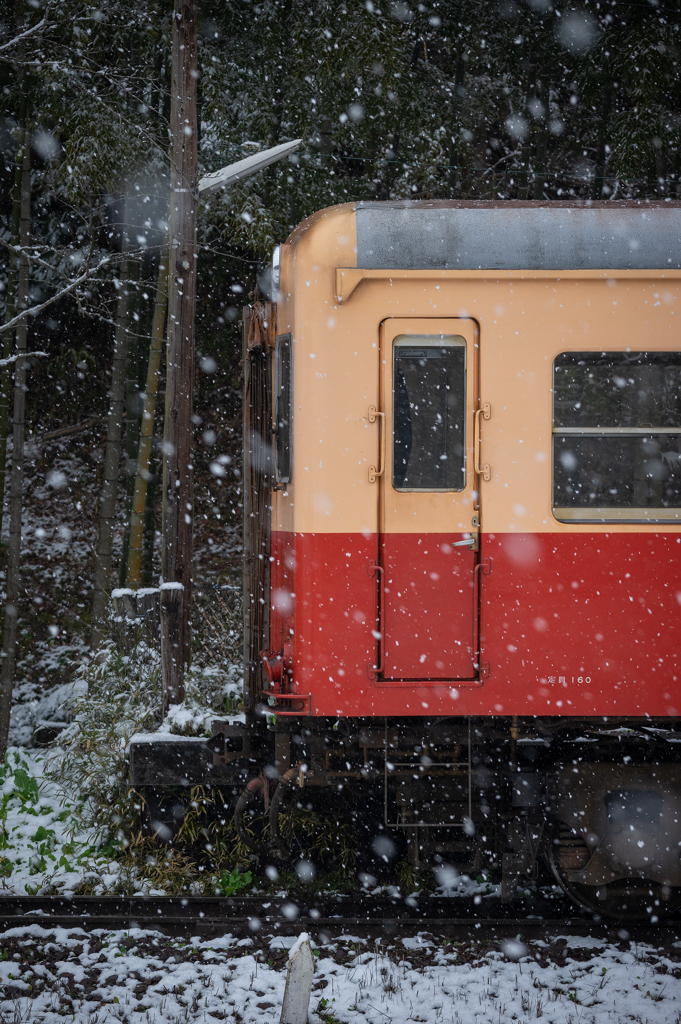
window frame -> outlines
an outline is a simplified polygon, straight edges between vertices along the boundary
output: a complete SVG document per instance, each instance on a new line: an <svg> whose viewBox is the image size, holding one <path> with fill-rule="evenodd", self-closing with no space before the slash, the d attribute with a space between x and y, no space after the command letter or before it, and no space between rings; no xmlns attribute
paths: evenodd
<svg viewBox="0 0 681 1024"><path fill-rule="evenodd" d="M552 379L551 452L551 505L553 517L559 522L567 524L592 523L614 524L619 522L645 524L681 523L681 507L592 506L559 506L555 505L556 467L556 438L569 436L596 437L619 435L630 436L681 435L681 427L556 427L556 388L555 384L556 362L563 356L575 356L579 355L604 357L631 354L631 349L612 350L592 350L581 352L567 350L557 353L551 364ZM671 354L680 350L642 350L641 355Z"/></svg>
<svg viewBox="0 0 681 1024"><path fill-rule="evenodd" d="M274 366L273 441L273 459L275 483L280 486L290 483L293 469L293 422L293 367L292 334L288 333L276 337L274 351ZM287 465L282 466L280 462L282 451L281 443L282 433L280 429L280 413L281 403L284 398L282 382L282 351L284 347L288 352L288 444L286 449Z"/></svg>
<svg viewBox="0 0 681 1024"><path fill-rule="evenodd" d="M467 439L468 415L468 342L465 336L453 333L423 334L409 334L401 333L392 338L391 366L390 370L391 388L390 455L389 469L392 490L399 494L456 493L460 494L466 490L468 481ZM395 387L396 383L395 368L396 350L400 348L419 347L418 339L429 339L420 343L423 348L450 348L463 349L463 369L462 392L463 405L462 416L462 487L396 487L394 470L395 448Z"/></svg>

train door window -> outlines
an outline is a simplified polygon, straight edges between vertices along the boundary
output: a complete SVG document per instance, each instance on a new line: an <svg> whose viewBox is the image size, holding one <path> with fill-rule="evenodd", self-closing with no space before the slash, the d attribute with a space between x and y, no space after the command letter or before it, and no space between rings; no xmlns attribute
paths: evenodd
<svg viewBox="0 0 681 1024"><path fill-rule="evenodd" d="M275 475L277 483L289 483L291 478L292 456L292 368L291 335L284 335L276 338L275 351Z"/></svg>
<svg viewBox="0 0 681 1024"><path fill-rule="evenodd" d="M576 352L560 354L554 362L553 491L553 512L561 521L648 522L681 520L681 352Z"/></svg>
<svg viewBox="0 0 681 1024"><path fill-rule="evenodd" d="M465 486L465 429L466 343L464 337L441 335L400 335L395 339L393 347L393 488L402 491L427 491L462 490Z"/></svg>

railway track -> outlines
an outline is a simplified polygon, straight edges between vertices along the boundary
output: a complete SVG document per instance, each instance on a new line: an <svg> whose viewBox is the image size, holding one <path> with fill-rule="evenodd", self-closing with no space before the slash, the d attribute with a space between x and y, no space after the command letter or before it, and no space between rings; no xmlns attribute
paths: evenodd
<svg viewBox="0 0 681 1024"><path fill-rule="evenodd" d="M124 930L135 928L154 929L170 935L195 935L207 937L230 933L243 938L261 932L289 937L307 930L316 941L327 942L345 935L366 939L390 939L424 932L457 941L471 940L494 941L517 936L530 940L576 935L616 941L629 938L661 945L681 939L681 920L676 919L652 923L620 924L575 913L574 907L559 901L521 901L511 907L490 896L479 905L466 898L340 896L315 894L310 896L242 897L108 896L0 896L0 931L36 923L46 927Z"/></svg>

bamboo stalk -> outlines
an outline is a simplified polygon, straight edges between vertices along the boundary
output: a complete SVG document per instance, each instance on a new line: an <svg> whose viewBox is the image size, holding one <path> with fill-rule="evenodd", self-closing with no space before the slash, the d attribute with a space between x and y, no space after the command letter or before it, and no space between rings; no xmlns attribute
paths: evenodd
<svg viewBox="0 0 681 1024"><path fill-rule="evenodd" d="M156 531L156 516L157 498L159 491L159 477L162 464L162 453L155 453L152 446L152 453L150 467L150 478L147 485L147 493L145 514L141 582L143 587L152 587L153 583L154 555Z"/></svg>
<svg viewBox="0 0 681 1024"><path fill-rule="evenodd" d="M3 659L0 671L0 761L4 761L7 748L16 659L18 609L20 585L25 423L26 359L17 358L14 370L13 425L13 445L10 490L10 526L7 569L7 581L3 639ZM17 307L20 312L29 307L29 262L25 252L30 240L31 186L30 175L30 132L26 129L23 147L21 181L19 241L23 251L19 258L17 296ZM16 328L16 351L18 355L27 352L27 318L23 318Z"/></svg>
<svg viewBox="0 0 681 1024"><path fill-rule="evenodd" d="M104 477L100 497L98 543L95 568L90 645L93 650L98 646L103 636L102 627L111 579L113 528L121 454L121 435L125 404L125 384L127 364L128 332L127 328L128 310L128 260L122 260L120 269L114 349L104 466Z"/></svg>
<svg viewBox="0 0 681 1024"><path fill-rule="evenodd" d="M144 403L138 453L137 466L130 522L126 585L132 588L138 588L140 584L142 565L145 514L152 451L154 426L162 348L165 326L167 303L168 256L164 248L159 263Z"/></svg>

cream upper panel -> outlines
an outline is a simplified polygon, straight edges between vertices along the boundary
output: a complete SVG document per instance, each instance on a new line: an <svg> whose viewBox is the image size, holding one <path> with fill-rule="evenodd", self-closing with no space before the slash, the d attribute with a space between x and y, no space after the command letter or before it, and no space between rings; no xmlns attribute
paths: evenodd
<svg viewBox="0 0 681 1024"><path fill-rule="evenodd" d="M481 330L481 399L492 404L492 419L483 423L483 458L492 467L492 481L481 486L485 532L591 532L678 531L681 526L626 524L559 524L552 515L551 449L552 445L552 366L554 358L562 351L669 350L681 349L681 308L678 281L665 282L627 278L606 280L572 278L565 280L530 280L472 284L470 295L475 298L475 308L484 307Z"/></svg>
<svg viewBox="0 0 681 1024"><path fill-rule="evenodd" d="M290 485L273 495L273 529L302 532L345 532L349 502L360 504L353 520L362 524L352 528L375 531L376 511L371 512L371 494L363 494L361 485L368 480L367 460L375 429L366 418L369 405L374 403L378 385L377 337L372 339L361 328L361 317L344 317L340 322L335 292L335 268L339 262L350 267L356 263L356 235L354 206L346 205L321 211L298 226L282 250L281 295L277 312L277 334L293 334L293 473Z"/></svg>
<svg viewBox="0 0 681 1024"><path fill-rule="evenodd" d="M678 300L679 280L625 274L618 279L566 271L560 278L540 272L484 278L479 272L453 271L409 274L363 281L347 301L338 302L336 267L354 265L354 215L350 207L341 207L305 222L283 254L282 289L286 295L279 308L278 333L292 332L294 340L293 479L286 492L274 495L273 528L301 532L376 532L379 488L369 482L368 468L378 460L378 424L368 422L368 408L379 405L379 327L386 317L470 317L480 324L480 400L492 404L492 418L482 423L482 459L492 467L491 481L481 484L482 524L485 532L575 532L670 531L681 527L628 524L558 524L551 512L552 361L561 350L681 349L681 307ZM428 531L425 518L414 529Z"/></svg>

